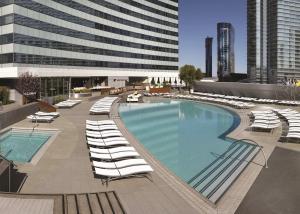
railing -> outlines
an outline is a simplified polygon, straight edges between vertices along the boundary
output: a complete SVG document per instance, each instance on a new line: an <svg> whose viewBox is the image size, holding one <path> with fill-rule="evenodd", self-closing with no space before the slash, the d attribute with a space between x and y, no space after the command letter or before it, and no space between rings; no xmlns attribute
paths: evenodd
<svg viewBox="0 0 300 214"><path fill-rule="evenodd" d="M0 154L0 158L1 158L12 164L13 166L17 166L12 162L14 161L9 160L4 156Z"/></svg>
<svg viewBox="0 0 300 214"><path fill-rule="evenodd" d="M13 162L13 161L7 159L7 158L0 154L0 158L4 159L5 161L9 162L9 167L8 165L9 170L8 175L9 176L8 181L8 189L9 187L8 191L11 192L11 165L16 166Z"/></svg>
<svg viewBox="0 0 300 214"><path fill-rule="evenodd" d="M267 159L265 153L263 149L263 146L259 145L258 143L253 140L249 139L241 139L234 141L234 143L241 142L246 142L244 141L248 142L247 141L251 143L252 144L254 144L260 148L259 150L262 151L263 156L265 161L264 167L267 168L268 168L268 164Z"/></svg>

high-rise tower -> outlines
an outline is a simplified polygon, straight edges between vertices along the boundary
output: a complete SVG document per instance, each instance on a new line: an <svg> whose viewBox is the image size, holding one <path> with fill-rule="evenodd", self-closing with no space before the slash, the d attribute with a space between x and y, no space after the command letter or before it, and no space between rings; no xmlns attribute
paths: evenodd
<svg viewBox="0 0 300 214"><path fill-rule="evenodd" d="M218 56L218 63L217 68L218 66L218 72L217 70L219 81L221 81L227 77L231 75L230 74L235 72L235 68L234 41L234 29L231 23L218 23L217 26L217 30Z"/></svg>

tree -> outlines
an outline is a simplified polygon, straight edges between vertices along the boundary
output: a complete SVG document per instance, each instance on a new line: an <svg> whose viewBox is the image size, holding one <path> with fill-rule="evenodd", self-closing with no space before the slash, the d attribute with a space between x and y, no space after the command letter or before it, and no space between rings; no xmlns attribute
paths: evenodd
<svg viewBox="0 0 300 214"><path fill-rule="evenodd" d="M171 77L169 79L169 84L171 85L172 84Z"/></svg>
<svg viewBox="0 0 300 214"><path fill-rule="evenodd" d="M187 87L190 88L194 81L196 80L200 80L203 76L203 75L200 69L198 67L196 70L195 66L191 65L185 65L181 67L180 70L179 78L185 82Z"/></svg>
<svg viewBox="0 0 300 214"><path fill-rule="evenodd" d="M158 77L157 83L160 84L160 78Z"/></svg>
<svg viewBox="0 0 300 214"><path fill-rule="evenodd" d="M176 77L174 82L177 86L177 79Z"/></svg>
<svg viewBox="0 0 300 214"><path fill-rule="evenodd" d="M151 85L155 85L155 81L153 76L152 78L151 83Z"/></svg>
<svg viewBox="0 0 300 214"><path fill-rule="evenodd" d="M22 93L26 98L33 100L37 99L39 97L40 89L40 78L39 78L36 76L34 76L28 72L24 73L23 73L19 76L17 84L17 88L21 94Z"/></svg>

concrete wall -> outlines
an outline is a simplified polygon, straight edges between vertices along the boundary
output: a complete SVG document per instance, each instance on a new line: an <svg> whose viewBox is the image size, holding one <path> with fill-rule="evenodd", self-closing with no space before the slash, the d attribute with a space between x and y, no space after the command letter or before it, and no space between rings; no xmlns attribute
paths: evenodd
<svg viewBox="0 0 300 214"><path fill-rule="evenodd" d="M14 108L8 109L0 112L0 129L6 128L7 127L26 118L27 116L32 114L38 111L38 103L32 103L22 106L17 106Z"/></svg>
<svg viewBox="0 0 300 214"><path fill-rule="evenodd" d="M286 100L300 100L300 88L280 85L266 84L245 83L227 82L200 82L196 81L194 85L194 92L203 92L221 94L227 95L240 96L271 99Z"/></svg>
<svg viewBox="0 0 300 214"><path fill-rule="evenodd" d="M23 97L18 91L14 89L10 89L10 100L12 100L16 102L17 104L22 105L23 103Z"/></svg>

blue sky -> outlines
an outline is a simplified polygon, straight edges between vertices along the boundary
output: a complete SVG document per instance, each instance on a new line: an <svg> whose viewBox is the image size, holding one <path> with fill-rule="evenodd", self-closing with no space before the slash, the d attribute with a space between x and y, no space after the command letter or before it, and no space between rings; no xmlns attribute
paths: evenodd
<svg viewBox="0 0 300 214"><path fill-rule="evenodd" d="M246 13L247 9L246 0L179 0L179 35L180 57L179 62L180 66L187 64L192 64L200 68L205 73L205 40L206 36L211 36L214 38L213 45L213 75L216 75L217 45L216 47L217 31L217 22L228 22L232 23L235 29L235 72L240 73L246 73L247 63L246 57L247 55L247 24L246 26L247 17Z"/></svg>

